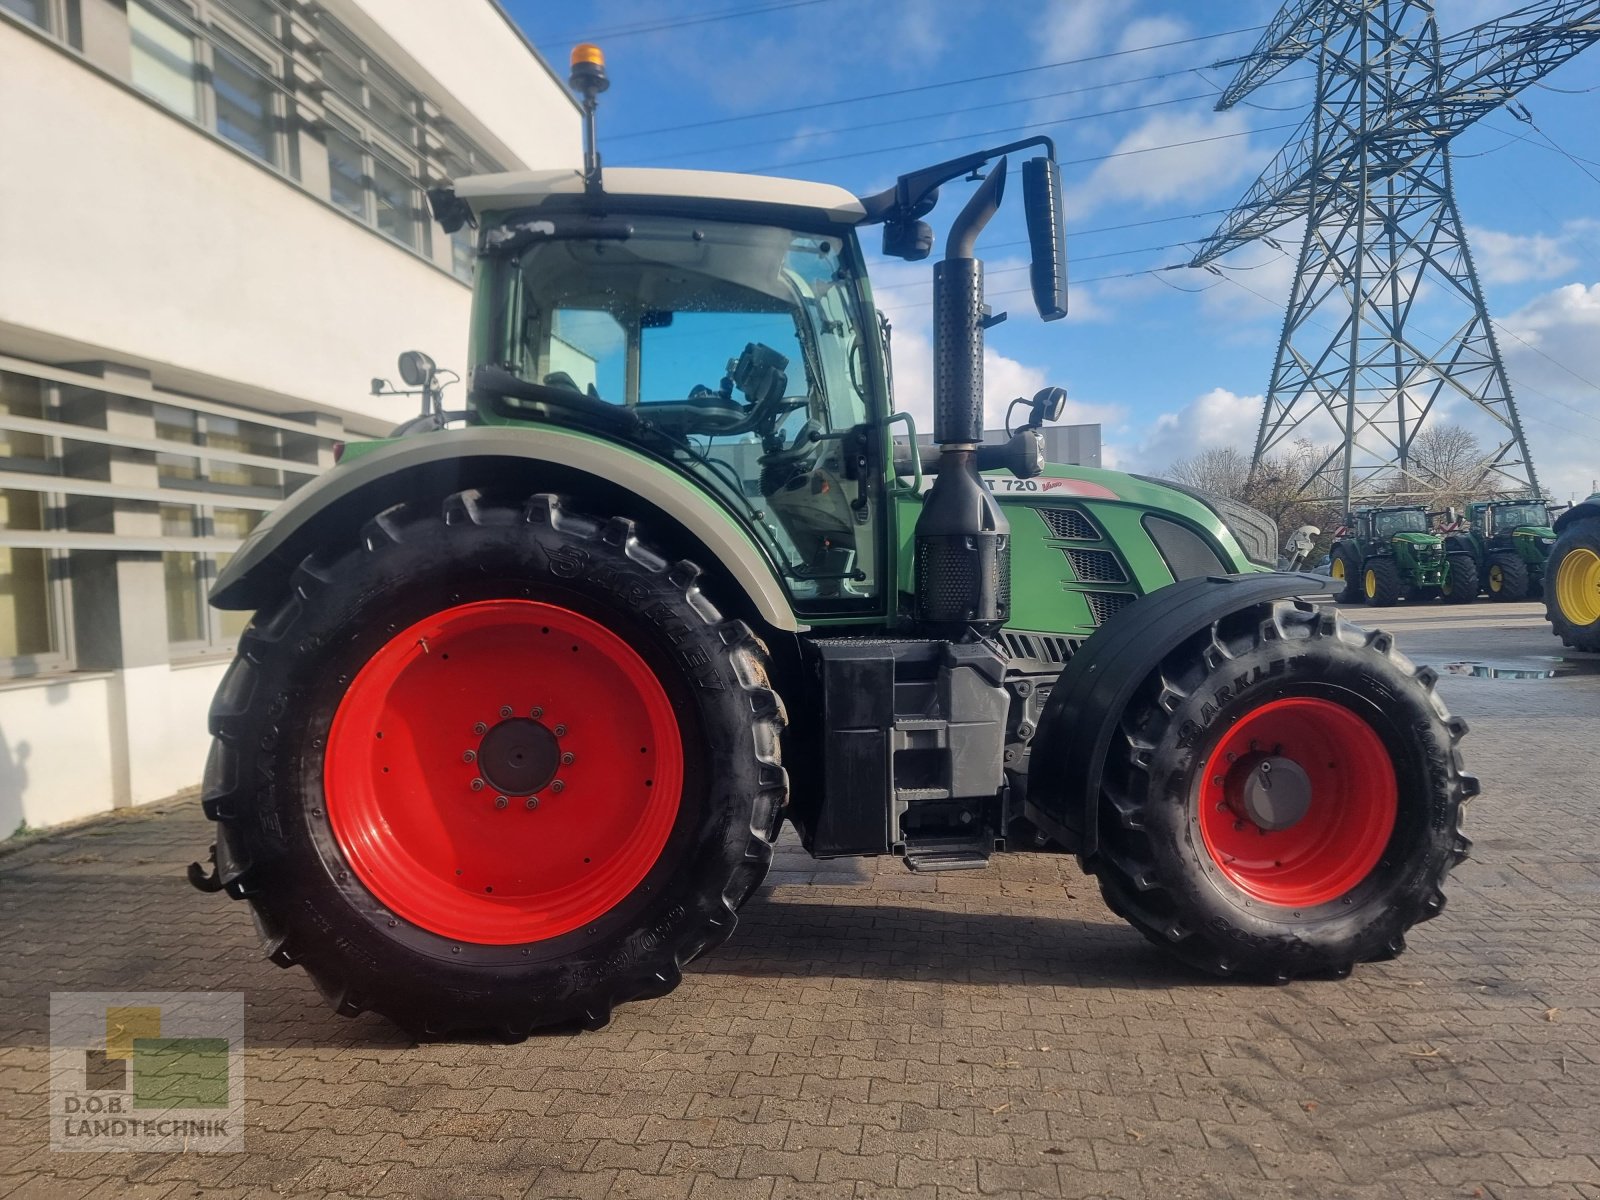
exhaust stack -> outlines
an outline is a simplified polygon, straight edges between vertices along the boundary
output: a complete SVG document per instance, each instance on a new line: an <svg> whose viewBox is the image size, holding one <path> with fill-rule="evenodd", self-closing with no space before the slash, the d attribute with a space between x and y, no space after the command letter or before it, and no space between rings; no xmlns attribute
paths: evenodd
<svg viewBox="0 0 1600 1200"><path fill-rule="evenodd" d="M984 299L982 262L974 256L976 239L997 210L1004 192L1007 163L1002 157L952 224L945 258L935 265L933 283L934 349L934 436L940 451L938 474L926 495L915 529L917 618L935 634L953 640L994 635L1009 616L1009 523L977 470L977 453L983 438L983 368L984 330L990 322Z"/></svg>

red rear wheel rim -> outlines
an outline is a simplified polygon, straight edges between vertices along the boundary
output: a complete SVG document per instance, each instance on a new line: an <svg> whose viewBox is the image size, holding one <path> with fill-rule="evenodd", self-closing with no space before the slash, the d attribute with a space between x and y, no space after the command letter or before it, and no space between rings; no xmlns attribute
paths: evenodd
<svg viewBox="0 0 1600 1200"><path fill-rule="evenodd" d="M613 908L638 886L660 856L677 817L684 775L683 745L673 709L655 673L625 641L593 620L561 606L525 600L489 600L447 608L394 635L358 672L335 713L325 757L325 804L333 834L355 874L381 902L407 921L446 938L482 944L527 944L570 932Z"/></svg>
<svg viewBox="0 0 1600 1200"><path fill-rule="evenodd" d="M1298 697L1274 700L1244 715L1229 729L1206 764L1199 792L1199 825L1206 850L1219 870L1240 890L1265 903L1290 908L1310 907L1336 900L1358 885L1378 864L1393 831L1398 809L1398 785L1390 756L1381 738L1364 718L1341 704L1318 698ZM1282 828L1264 828L1252 818L1246 794L1252 772L1259 772L1263 763L1278 764L1280 775L1302 771L1307 802L1302 816Z"/></svg>

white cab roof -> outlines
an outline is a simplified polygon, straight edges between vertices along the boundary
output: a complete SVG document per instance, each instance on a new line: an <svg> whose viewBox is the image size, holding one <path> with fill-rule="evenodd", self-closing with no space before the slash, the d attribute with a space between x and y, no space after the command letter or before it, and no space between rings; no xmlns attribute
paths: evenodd
<svg viewBox="0 0 1600 1200"><path fill-rule="evenodd" d="M736 173L654 168L606 168L602 174L603 192L610 197L631 197L767 205L815 210L831 222L855 225L866 216L859 199L840 187L830 184ZM581 171L566 169L549 169L470 176L454 181L454 191L477 211L535 206L552 196L582 195L584 189Z"/></svg>

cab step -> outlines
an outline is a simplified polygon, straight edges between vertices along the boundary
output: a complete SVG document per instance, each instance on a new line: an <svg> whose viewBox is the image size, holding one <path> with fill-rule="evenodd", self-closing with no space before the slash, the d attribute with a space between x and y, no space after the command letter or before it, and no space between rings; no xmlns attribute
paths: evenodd
<svg viewBox="0 0 1600 1200"><path fill-rule="evenodd" d="M917 873L980 869L988 866L989 856L978 849L941 849L923 851L907 850L904 860L909 869Z"/></svg>

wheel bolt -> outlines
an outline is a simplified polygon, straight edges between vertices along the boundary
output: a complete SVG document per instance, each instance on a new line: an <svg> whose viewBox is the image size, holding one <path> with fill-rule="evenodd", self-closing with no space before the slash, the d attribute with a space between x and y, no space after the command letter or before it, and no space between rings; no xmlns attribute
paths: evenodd
<svg viewBox="0 0 1600 1200"><path fill-rule="evenodd" d="M513 709L509 706L502 706L499 711L499 715L503 718L510 718L513 714Z"/></svg>
<svg viewBox="0 0 1600 1200"><path fill-rule="evenodd" d="M473 725L472 729L473 733L481 736L487 732L487 725L482 722L478 722Z"/></svg>
<svg viewBox="0 0 1600 1200"><path fill-rule="evenodd" d="M563 765L572 765L575 760L575 755L571 752L564 752L561 757L561 761Z"/></svg>
<svg viewBox="0 0 1600 1200"><path fill-rule="evenodd" d="M544 714L544 710L542 706L535 706L531 711L531 717L535 719L541 718Z"/></svg>
<svg viewBox="0 0 1600 1200"><path fill-rule="evenodd" d="M501 795L496 797L495 802L495 809L505 809L508 805L509 802L507 796Z"/></svg>
<svg viewBox="0 0 1600 1200"><path fill-rule="evenodd" d="M475 792L483 790L485 786L485 781L481 778L474 778L470 784L471 790Z"/></svg>
<svg viewBox="0 0 1600 1200"><path fill-rule="evenodd" d="M564 782L559 779L551 781L550 787L552 791L558 793L564 790Z"/></svg>
<svg viewBox="0 0 1600 1200"><path fill-rule="evenodd" d="M566 726L562 724L558 724L554 728L553 732L558 738L566 735L568 731Z"/></svg>
<svg viewBox="0 0 1600 1200"><path fill-rule="evenodd" d="M525 802L525 807L529 810L535 810L539 805L540 801L537 796L530 796Z"/></svg>
<svg viewBox="0 0 1600 1200"><path fill-rule="evenodd" d="M475 751L468 749L463 752L462 759L465 762L470 763L475 761L476 757Z"/></svg>

